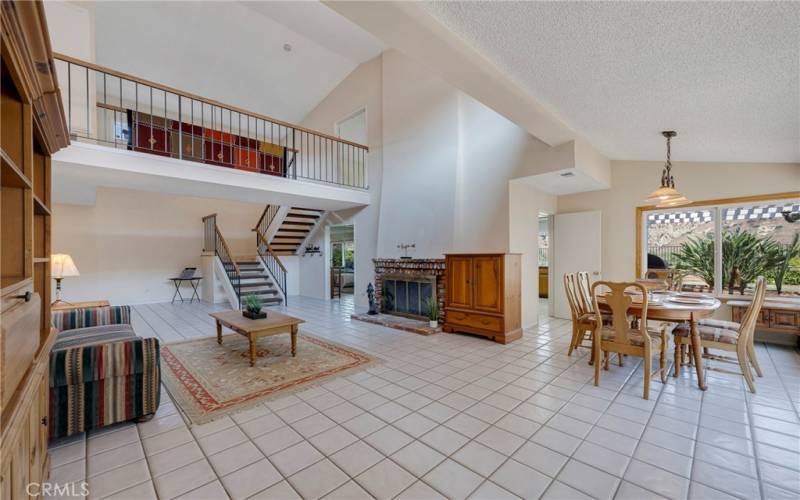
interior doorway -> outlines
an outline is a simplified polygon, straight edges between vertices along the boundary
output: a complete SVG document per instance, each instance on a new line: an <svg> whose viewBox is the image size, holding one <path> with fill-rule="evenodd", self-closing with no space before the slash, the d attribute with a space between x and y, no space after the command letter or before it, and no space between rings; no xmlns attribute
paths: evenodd
<svg viewBox="0 0 800 500"><path fill-rule="evenodd" d="M538 247L538 291L539 303L538 310L540 315L549 315L551 312L550 300L551 294L551 275L550 270L551 254L551 227L552 219L549 214L543 212L539 212L538 217L537 237Z"/></svg>
<svg viewBox="0 0 800 500"><path fill-rule="evenodd" d="M334 225L329 228L330 236L330 248L328 254L330 258L330 298L340 298L354 293L355 273L355 234L354 225Z"/></svg>

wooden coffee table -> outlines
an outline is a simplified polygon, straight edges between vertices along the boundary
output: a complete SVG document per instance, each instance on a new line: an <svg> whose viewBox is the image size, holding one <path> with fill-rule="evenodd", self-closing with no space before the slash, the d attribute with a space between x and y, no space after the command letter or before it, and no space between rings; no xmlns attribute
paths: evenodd
<svg viewBox="0 0 800 500"><path fill-rule="evenodd" d="M249 339L250 361L250 366L254 366L256 357L256 342L258 338L284 333L289 333L291 337L291 350L292 356L296 356L296 338L299 324L304 323L303 320L280 313L269 311L266 319L252 320L243 316L241 311L233 310L209 313L216 321L217 342L222 345L222 325Z"/></svg>

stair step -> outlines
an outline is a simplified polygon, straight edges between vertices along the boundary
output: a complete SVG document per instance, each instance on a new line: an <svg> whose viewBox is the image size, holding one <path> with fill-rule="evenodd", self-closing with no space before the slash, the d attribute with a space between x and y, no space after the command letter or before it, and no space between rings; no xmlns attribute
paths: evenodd
<svg viewBox="0 0 800 500"><path fill-rule="evenodd" d="M288 216L283 220L282 226L288 226L292 225L299 226L313 227L316 222L316 218L312 219L307 219L303 217L298 217Z"/></svg>
<svg viewBox="0 0 800 500"><path fill-rule="evenodd" d="M286 218L295 218L308 220L313 221L320 217L320 213L308 213L295 211L291 211L287 213Z"/></svg>
<svg viewBox="0 0 800 500"><path fill-rule="evenodd" d="M270 296L278 294L278 289L270 289L268 290L245 291L244 290L241 294L242 297L251 296L251 295L259 297L262 296Z"/></svg>
<svg viewBox="0 0 800 500"><path fill-rule="evenodd" d="M241 283L239 286L244 289L245 288L257 288L261 287L268 288L273 286L273 282L266 280L264 280L264 281L252 283Z"/></svg>
<svg viewBox="0 0 800 500"><path fill-rule="evenodd" d="M301 236L284 236L276 235L273 239L271 243L273 245L276 243L294 243L298 244L302 242L305 238Z"/></svg>
<svg viewBox="0 0 800 500"><path fill-rule="evenodd" d="M261 300L262 304L267 304L271 305L280 304L284 301L281 297L270 297L272 298L263 299Z"/></svg>
<svg viewBox="0 0 800 500"><path fill-rule="evenodd" d="M314 224L298 224L295 222L284 222L281 226L280 231L291 230L297 233L306 233L310 231L314 226Z"/></svg>
<svg viewBox="0 0 800 500"><path fill-rule="evenodd" d="M290 212L293 211L300 211L320 214L324 212L324 210L318 209L299 207L290 207Z"/></svg>

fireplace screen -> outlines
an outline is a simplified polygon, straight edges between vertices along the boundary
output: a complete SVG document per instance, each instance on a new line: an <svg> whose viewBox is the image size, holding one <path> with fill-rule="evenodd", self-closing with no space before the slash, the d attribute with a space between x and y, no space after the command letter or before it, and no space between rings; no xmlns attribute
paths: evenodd
<svg viewBox="0 0 800 500"><path fill-rule="evenodd" d="M429 302L436 301L435 277L421 277L385 275L383 279L383 288L382 292L383 298L382 312L397 315L423 318L427 316Z"/></svg>

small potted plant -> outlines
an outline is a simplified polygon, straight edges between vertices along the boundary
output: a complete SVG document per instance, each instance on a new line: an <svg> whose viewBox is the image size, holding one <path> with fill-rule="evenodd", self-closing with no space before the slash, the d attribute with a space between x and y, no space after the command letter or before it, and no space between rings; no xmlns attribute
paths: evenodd
<svg viewBox="0 0 800 500"><path fill-rule="evenodd" d="M244 302L245 308L242 312L243 316L252 319L263 319L267 317L267 313L262 311L262 305L259 299L254 295L247 295Z"/></svg>
<svg viewBox="0 0 800 500"><path fill-rule="evenodd" d="M429 325L432 328L438 328L439 311L438 302L434 300L428 300L427 302Z"/></svg>

